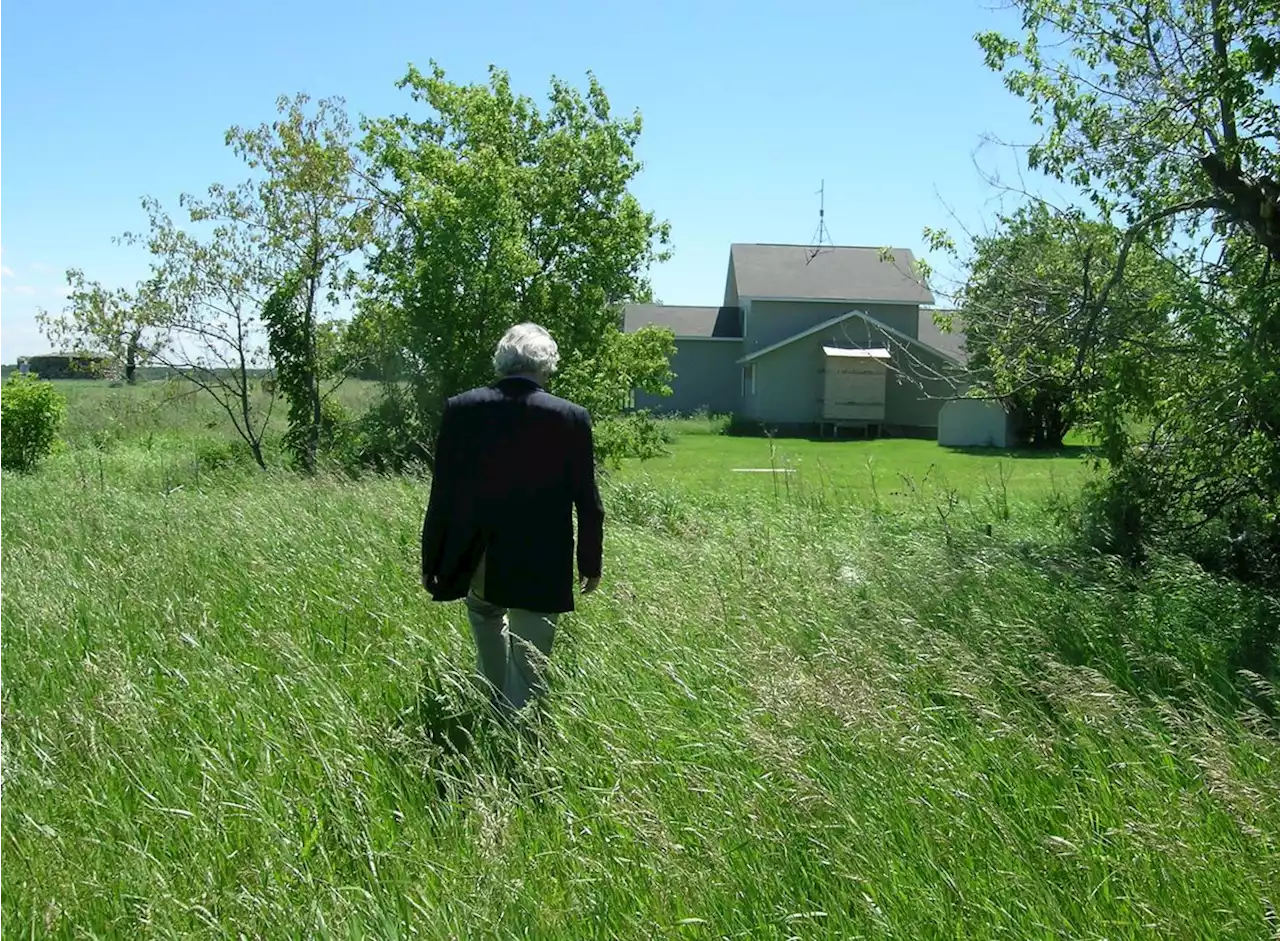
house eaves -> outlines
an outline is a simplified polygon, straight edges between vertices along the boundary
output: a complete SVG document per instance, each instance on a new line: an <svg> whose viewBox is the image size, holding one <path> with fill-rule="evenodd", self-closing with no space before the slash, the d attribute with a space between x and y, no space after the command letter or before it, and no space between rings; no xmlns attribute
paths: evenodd
<svg viewBox="0 0 1280 941"><path fill-rule="evenodd" d="M863 311L852 310L778 342L765 347L739 359L736 363L742 365L752 362L780 349L854 318L860 318L876 329L908 345L917 347L956 366L964 366L963 362L948 352L932 347L909 335L887 325Z"/></svg>
<svg viewBox="0 0 1280 941"><path fill-rule="evenodd" d="M744 296L740 299L744 304L753 301L797 303L843 303L863 305L891 305L919 307L922 302L917 300L905 300L900 297L896 298L870 298L866 297L852 298L837 297L833 298L821 297L799 297L756 295Z"/></svg>

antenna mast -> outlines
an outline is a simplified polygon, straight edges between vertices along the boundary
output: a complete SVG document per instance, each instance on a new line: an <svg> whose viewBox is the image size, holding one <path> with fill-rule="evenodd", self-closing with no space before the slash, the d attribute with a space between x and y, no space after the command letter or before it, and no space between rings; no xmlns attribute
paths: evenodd
<svg viewBox="0 0 1280 941"><path fill-rule="evenodd" d="M835 246L825 223L825 180L821 180L820 188L816 193L820 198L819 221L812 240L812 244L807 253L806 265L826 249L829 250Z"/></svg>

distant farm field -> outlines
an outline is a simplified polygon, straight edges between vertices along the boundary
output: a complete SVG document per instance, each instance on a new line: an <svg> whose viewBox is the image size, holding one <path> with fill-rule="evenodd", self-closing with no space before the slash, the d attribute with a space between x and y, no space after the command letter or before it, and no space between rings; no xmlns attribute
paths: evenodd
<svg viewBox="0 0 1280 941"><path fill-rule="evenodd" d="M1135 573L1075 545L1066 526L1091 467L1079 451L1053 457L949 452L922 441L826 442L730 438L683 426L669 456L630 464L604 481L607 517L605 586L564 623L553 657L553 698L530 734L515 738L483 718L470 678L473 649L459 605L431 605L418 584L417 541L428 485L411 478L308 478L207 459L221 432L200 400L158 405L157 389L75 388L67 447L33 477L3 476L3 921L5 937L748 938L1275 938L1280 894L1280 749L1273 678L1244 671L1240 653L1267 619L1280 616L1276 601L1168 559Z"/></svg>

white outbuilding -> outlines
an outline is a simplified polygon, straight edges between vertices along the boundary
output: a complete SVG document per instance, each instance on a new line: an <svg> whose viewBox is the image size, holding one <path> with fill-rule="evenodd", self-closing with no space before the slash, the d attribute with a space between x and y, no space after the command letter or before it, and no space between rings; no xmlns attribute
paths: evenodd
<svg viewBox="0 0 1280 941"><path fill-rule="evenodd" d="M938 444L947 447L981 447L1004 448L1011 447L1016 443L1011 417L1000 402L984 399L962 398L945 402L939 411L938 422Z"/></svg>

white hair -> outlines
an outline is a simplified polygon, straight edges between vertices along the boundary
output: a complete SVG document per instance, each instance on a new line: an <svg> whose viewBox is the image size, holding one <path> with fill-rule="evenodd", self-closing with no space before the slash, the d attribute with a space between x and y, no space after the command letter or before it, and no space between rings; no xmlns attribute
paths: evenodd
<svg viewBox="0 0 1280 941"><path fill-rule="evenodd" d="M494 370L501 377L522 374L549 376L555 371L559 361L558 346L546 329L534 323L522 323L509 329L498 343L493 359Z"/></svg>

